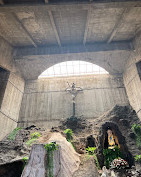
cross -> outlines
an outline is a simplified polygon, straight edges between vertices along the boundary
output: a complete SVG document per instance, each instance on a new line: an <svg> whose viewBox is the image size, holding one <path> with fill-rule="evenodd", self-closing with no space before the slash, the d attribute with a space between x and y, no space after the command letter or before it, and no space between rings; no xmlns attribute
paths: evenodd
<svg viewBox="0 0 141 177"><path fill-rule="evenodd" d="M79 92L84 90L80 87L76 87L75 83L74 82L71 86L67 81L69 87L65 89L67 90L64 90L71 94L72 98L73 106L73 117L75 117L75 99L78 93Z"/></svg>

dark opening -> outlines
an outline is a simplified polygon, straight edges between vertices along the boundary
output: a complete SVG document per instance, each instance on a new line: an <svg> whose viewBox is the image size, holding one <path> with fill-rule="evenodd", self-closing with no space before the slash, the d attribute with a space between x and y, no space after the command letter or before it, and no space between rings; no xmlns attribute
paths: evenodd
<svg viewBox="0 0 141 177"><path fill-rule="evenodd" d="M0 177L21 177L22 172L23 168L23 162L21 161L16 161L18 162L8 163L10 164L5 164L0 166Z"/></svg>
<svg viewBox="0 0 141 177"><path fill-rule="evenodd" d="M91 147L95 147L96 146L94 137L91 135L87 137L86 148Z"/></svg>
<svg viewBox="0 0 141 177"><path fill-rule="evenodd" d="M0 107L1 107L2 102L4 95L6 87L10 72L0 67Z"/></svg>
<svg viewBox="0 0 141 177"><path fill-rule="evenodd" d="M141 61L138 61L140 62L136 63L137 70L140 78L141 80Z"/></svg>

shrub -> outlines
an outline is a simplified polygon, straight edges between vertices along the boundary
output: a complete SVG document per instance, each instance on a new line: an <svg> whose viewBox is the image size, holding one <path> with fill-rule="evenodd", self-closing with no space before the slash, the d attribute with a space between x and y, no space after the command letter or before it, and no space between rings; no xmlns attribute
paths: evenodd
<svg viewBox="0 0 141 177"><path fill-rule="evenodd" d="M115 146L115 148L111 149L103 149L103 153L104 157L105 158L104 163L107 168L109 168L111 163L114 159L118 159L120 156L122 159L122 155L119 148L117 147L119 146Z"/></svg>

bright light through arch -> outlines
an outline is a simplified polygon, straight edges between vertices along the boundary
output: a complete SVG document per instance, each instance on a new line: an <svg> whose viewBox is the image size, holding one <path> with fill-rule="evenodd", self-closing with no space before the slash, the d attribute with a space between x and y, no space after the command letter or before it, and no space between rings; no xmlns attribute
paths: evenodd
<svg viewBox="0 0 141 177"><path fill-rule="evenodd" d="M43 78L54 77L71 76L85 75L98 74L109 74L106 70L97 65L93 64L89 62L81 61L68 61L66 62L62 62L58 64L54 65L43 72L38 78Z"/></svg>

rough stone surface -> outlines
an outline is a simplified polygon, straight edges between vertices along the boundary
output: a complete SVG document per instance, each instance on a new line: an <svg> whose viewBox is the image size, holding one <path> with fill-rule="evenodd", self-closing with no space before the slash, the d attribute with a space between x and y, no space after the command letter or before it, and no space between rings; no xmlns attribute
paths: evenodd
<svg viewBox="0 0 141 177"><path fill-rule="evenodd" d="M43 143L55 142L61 147L59 148L60 154L60 169L56 170L58 169L55 168L56 173L55 176L60 177L72 177L74 172L77 170L78 170L80 162L80 155L77 153L76 152L72 146L66 139L66 138L61 135L60 133L56 132L56 133L54 132L49 135L45 133L46 135L41 138L40 137L40 142ZM54 161L56 161L55 158L54 156Z"/></svg>
<svg viewBox="0 0 141 177"><path fill-rule="evenodd" d="M28 163L25 167L21 176L22 177L45 177L46 175L46 151L43 145L38 144L34 144L36 145L33 145L31 151Z"/></svg>

